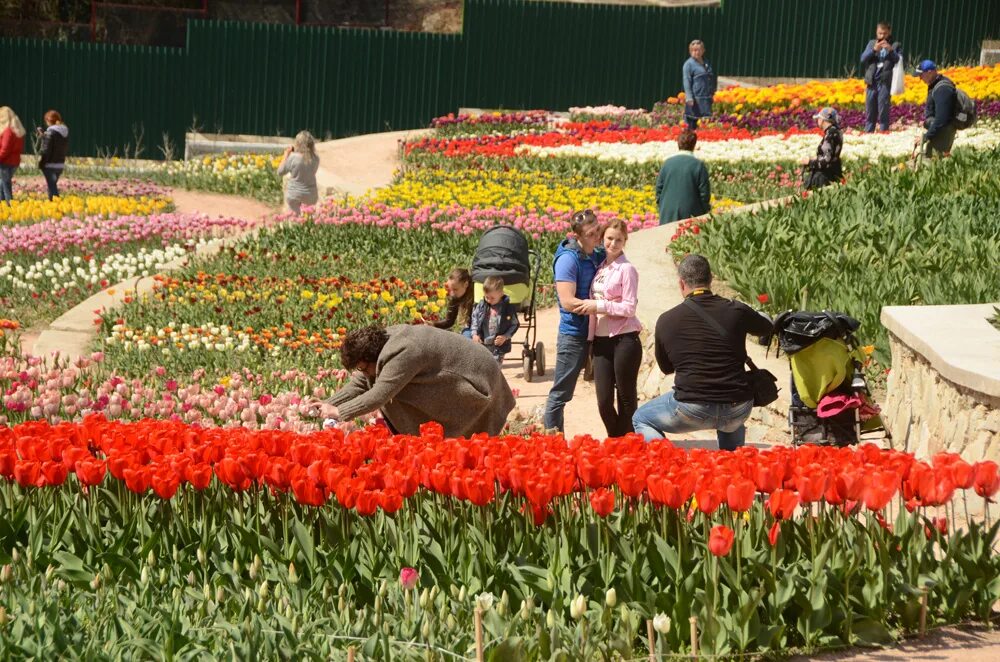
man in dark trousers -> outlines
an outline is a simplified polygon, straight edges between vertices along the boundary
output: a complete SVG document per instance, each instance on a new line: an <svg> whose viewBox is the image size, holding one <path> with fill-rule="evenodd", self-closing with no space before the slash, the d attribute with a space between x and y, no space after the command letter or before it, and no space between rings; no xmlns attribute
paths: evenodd
<svg viewBox="0 0 1000 662"><path fill-rule="evenodd" d="M771 321L745 304L715 295L710 290L712 276L708 259L693 253L685 257L678 266L680 290L686 301L662 314L655 327L655 354L659 368L665 374L676 374L673 390L642 405L633 416L634 429L649 441L662 438L666 433L716 429L720 450L733 450L745 444L745 422L753 406L753 396L744 366L747 356L745 344L746 334L767 335L772 331ZM724 336L703 314L721 325Z"/></svg>
<svg viewBox="0 0 1000 662"><path fill-rule="evenodd" d="M928 88L925 110L925 132L917 141L924 144L925 155L929 157L936 152L941 155L948 156L952 148L957 130L954 123L957 101L957 89L952 81L938 72L936 64L930 60L922 60L915 69L918 75Z"/></svg>
<svg viewBox="0 0 1000 662"><path fill-rule="evenodd" d="M679 220L707 214L710 210L710 186L708 172L703 162L696 158L693 154L697 141L697 135L691 131L683 131L677 138L679 152L665 160L655 184L656 201L659 212L661 225Z"/></svg>
<svg viewBox="0 0 1000 662"><path fill-rule="evenodd" d="M902 48L900 43L893 40L890 23L881 22L877 24L875 38L869 41L861 56L861 63L864 68L864 79L866 86L866 117L865 132L874 132L877 124L882 132L888 131L890 122L891 88L893 69L902 56Z"/></svg>

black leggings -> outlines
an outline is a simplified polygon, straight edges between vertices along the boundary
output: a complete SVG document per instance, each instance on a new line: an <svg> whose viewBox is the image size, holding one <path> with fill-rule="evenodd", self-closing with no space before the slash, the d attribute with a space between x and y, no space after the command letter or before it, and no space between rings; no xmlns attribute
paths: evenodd
<svg viewBox="0 0 1000 662"><path fill-rule="evenodd" d="M617 437L633 432L632 417L637 407L637 379L642 357L642 348L637 331L612 337L595 337L593 343L593 371L599 411L609 437ZM617 411L614 405L617 392Z"/></svg>

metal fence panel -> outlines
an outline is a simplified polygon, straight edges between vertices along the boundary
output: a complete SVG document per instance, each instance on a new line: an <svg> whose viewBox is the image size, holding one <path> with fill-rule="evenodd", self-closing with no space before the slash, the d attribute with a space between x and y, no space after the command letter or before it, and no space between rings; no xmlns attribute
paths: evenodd
<svg viewBox="0 0 1000 662"><path fill-rule="evenodd" d="M208 132L290 135L304 128L323 138L425 126L431 117L465 106L518 109L613 104L647 108L681 90L680 72L690 39L701 38L718 73L735 76L840 77L858 73L858 57L878 20L891 20L911 63L926 56L943 62L976 61L981 40L1000 36L1000 2L993 0L841 0L835 4L797 0L724 0L721 7L664 8L632 5L589 5L519 0L466 0L462 35L441 35L362 29L190 21L184 49L53 42L27 39L0 39L1 103L12 106L29 126L37 125L46 109L58 108L70 126L72 154L90 155L134 144L141 130L148 156L156 157L164 133L179 147L185 130L194 126Z"/></svg>

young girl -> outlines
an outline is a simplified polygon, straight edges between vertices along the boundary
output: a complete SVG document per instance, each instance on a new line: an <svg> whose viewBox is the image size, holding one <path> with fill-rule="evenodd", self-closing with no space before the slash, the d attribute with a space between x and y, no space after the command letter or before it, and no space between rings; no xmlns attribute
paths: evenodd
<svg viewBox="0 0 1000 662"><path fill-rule="evenodd" d="M584 303L590 315L590 336L593 341L593 372L598 401L598 408L609 437L617 437L633 432L632 416L637 407L637 379L642 357L642 348L639 338L641 324L636 316L638 277L637 271L624 255L623 250L627 240L627 227L623 221L615 218L604 230L603 243L607 253L606 261L598 270L592 283L591 298Z"/></svg>
<svg viewBox="0 0 1000 662"><path fill-rule="evenodd" d="M447 280L448 298L448 305L445 318L432 324L437 328L449 330L455 326L456 322L460 323L462 335L471 339L471 316L473 305L473 293L471 277L469 270L464 268L456 268L450 274Z"/></svg>

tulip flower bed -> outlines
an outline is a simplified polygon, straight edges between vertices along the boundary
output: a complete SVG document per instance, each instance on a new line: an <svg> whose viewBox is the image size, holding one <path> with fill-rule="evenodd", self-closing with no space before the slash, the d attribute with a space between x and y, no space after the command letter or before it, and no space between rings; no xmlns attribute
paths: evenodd
<svg viewBox="0 0 1000 662"><path fill-rule="evenodd" d="M262 373L293 368L312 370L340 365L337 350L345 330L373 322L400 323L441 319L447 295L440 282L455 266L470 264L478 237L424 228L374 227L362 224L319 223L308 220L265 230L212 257L198 261L174 275L158 278L154 292L101 315L98 349L106 353L108 361L120 375L143 376L158 365L166 367L168 374L187 374L201 367L214 377L231 373L235 355L243 367ZM549 236L547 250L550 257L557 240Z"/></svg>
<svg viewBox="0 0 1000 662"><path fill-rule="evenodd" d="M144 180L161 185L194 190L246 196L270 203L280 203L283 195L282 180L277 175L277 167L282 157L249 153L235 154L228 153L207 156L181 161L161 161L112 158L68 158L67 163L74 178L115 181L123 178ZM22 167L27 174L34 174L38 172L31 163L26 162Z"/></svg>
<svg viewBox="0 0 1000 662"><path fill-rule="evenodd" d="M325 398L348 378L344 370L323 368L311 373L294 368L257 374L245 368L210 375L203 367L188 373L168 372L163 365L154 366L148 373L136 376L122 376L111 369L102 352L82 357L72 362L56 357L21 356L15 346L0 355L0 387L3 391L0 425L6 426L34 420L43 420L53 423L78 420L87 413L100 413L113 420L134 421L150 418L181 421L205 427L243 427L249 429L277 429L303 432L316 431L319 421L309 416L303 402L308 398ZM0 320L0 329L9 324L10 320Z"/></svg>
<svg viewBox="0 0 1000 662"><path fill-rule="evenodd" d="M569 659L646 656L649 645L644 619L654 620L659 654L689 653L688 619L698 619L700 651L712 655L886 642L917 627L924 593L930 625L988 618L1000 592L1000 557L994 554L998 524L957 521L967 502L993 498L1000 487L996 464L940 455L927 462L872 446L690 452L631 436L602 443L583 436L568 442L559 436L442 438L439 425L427 424L418 436L391 436L384 428L304 434L208 429L163 420L124 424L92 416L77 424L28 423L0 431L0 657L226 656L340 657L353 644L368 658L436 659L472 653L474 608L482 609L488 652L549 660L559 649Z"/></svg>
<svg viewBox="0 0 1000 662"><path fill-rule="evenodd" d="M104 195L88 195L84 196L68 194L52 199L30 197L26 198L18 197L13 200L11 205L4 204L0 210L0 223L27 223L50 219L72 217L95 216L106 218L119 215L147 215L168 210L173 205L168 198L131 197Z"/></svg>
<svg viewBox="0 0 1000 662"><path fill-rule="evenodd" d="M1000 166L1000 147L985 151L959 150L951 158L927 162L914 171L901 164L881 163L857 174L843 187L822 191L786 205L743 216L732 217L686 226L671 245L676 257L695 250L710 257L719 274L749 302L762 293L770 300L766 307L773 313L789 309L826 309L843 311L861 320L861 342L875 345L875 358L884 368L889 365L888 338L878 319L884 305L984 303L995 301L1000 284L996 255L1000 254L1000 221L995 212L1000 204L1000 191L995 174Z"/></svg>

